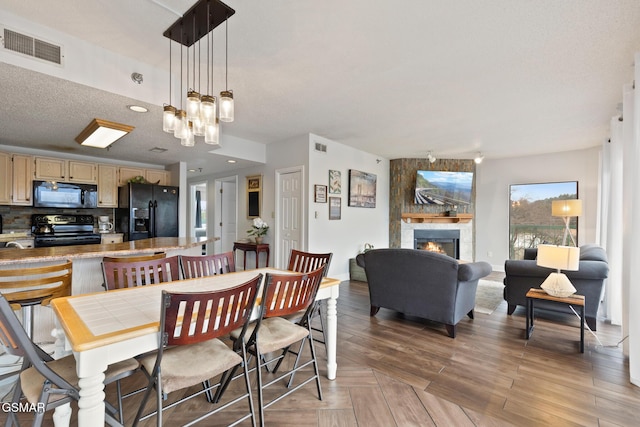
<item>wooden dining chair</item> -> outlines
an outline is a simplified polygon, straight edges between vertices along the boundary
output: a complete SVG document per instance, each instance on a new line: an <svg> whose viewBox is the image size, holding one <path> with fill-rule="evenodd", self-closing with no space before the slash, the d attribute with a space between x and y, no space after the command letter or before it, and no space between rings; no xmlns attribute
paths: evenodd
<svg viewBox="0 0 640 427"><path fill-rule="evenodd" d="M165 257L140 261L113 261L103 260L102 265L105 284L107 290L119 289L161 283L175 281L180 279L180 275L179 260L178 255L166 258Z"/></svg>
<svg viewBox="0 0 640 427"><path fill-rule="evenodd" d="M228 273L237 271L235 269L234 255L232 251L224 253L200 256L194 256L180 255L180 263L183 276L184 279L189 279Z"/></svg>
<svg viewBox="0 0 640 427"><path fill-rule="evenodd" d="M261 314L257 321L250 324L248 330L238 328L229 334L234 343L246 340L247 352L255 357L256 363L258 398L260 417L260 424L264 426L264 409L272 405L315 379L318 393L318 399L323 400L317 361L310 324L314 301L322 278L323 266L312 272L295 274L266 274L260 310ZM262 368L276 374L290 349L296 342L301 342L299 347L295 353L296 357L292 369L263 384ZM263 394L264 389L289 376L287 386L288 390L265 404ZM291 389L294 373L311 365L314 374ZM310 359L302 364L300 363L305 341L309 341ZM305 310L299 321L294 323L285 317L301 310ZM280 355L270 359L265 356L281 349L285 350ZM223 393L231 379L227 379L218 392ZM266 365L277 363L273 369L268 370ZM215 401L219 400L218 394L216 394Z"/></svg>
<svg viewBox="0 0 640 427"><path fill-rule="evenodd" d="M327 276L332 257L332 253L311 253L292 249L290 255L289 261L287 269L292 271L301 272L310 272L324 266L322 278ZM321 301L315 302L311 318L319 317L320 323L320 328L311 326L313 331L321 333L323 339L321 340L314 338L316 342L319 342L325 345L326 341L325 326Z"/></svg>
<svg viewBox="0 0 640 427"><path fill-rule="evenodd" d="M200 383L209 385L209 381L222 373L222 378L231 380L233 376L224 376L225 372L243 367L246 392L232 401L216 408L187 423L194 424L227 407L248 398L250 412L234 423L234 425L250 417L255 427L255 413L250 382L244 336L263 275L259 275L242 284L229 289L206 292L179 293L163 291L162 296L160 327L160 340L158 352L139 358L142 370L148 376L149 382L133 425L156 414L157 425L162 426L162 412L199 394L206 393L210 395L217 386L216 397L220 388L220 382L190 394L163 408L162 401L170 393L191 387ZM218 338L237 328L241 329L232 350ZM153 389L156 389L156 410L142 417L147 402Z"/></svg>
<svg viewBox="0 0 640 427"><path fill-rule="evenodd" d="M38 426L42 424L45 412L70 402L79 400L78 378L76 372L76 363L72 355L56 360L31 341L24 328L20 324L5 295L0 294L0 343L8 354L21 357L23 361L19 376L10 405L18 406L23 397L37 408L45 409L36 411L33 426ZM140 365L135 359L128 359L109 366L105 374L104 385L116 382L135 373ZM106 416L111 424L117 423L113 415L118 414L120 423L124 423L120 388L118 383L118 409L106 403ZM5 426L19 425L15 412L8 410L6 414L8 418Z"/></svg>
<svg viewBox="0 0 640 427"><path fill-rule="evenodd" d="M71 295L72 262L68 260L62 264L14 269L0 270L0 291L11 305L14 310L22 310L23 326L29 337L33 339L33 307L38 305L47 306L53 298Z"/></svg>

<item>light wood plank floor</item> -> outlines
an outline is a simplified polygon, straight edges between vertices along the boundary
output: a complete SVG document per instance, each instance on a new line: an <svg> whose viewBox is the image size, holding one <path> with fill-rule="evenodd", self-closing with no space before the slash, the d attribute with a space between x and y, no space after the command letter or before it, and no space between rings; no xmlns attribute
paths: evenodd
<svg viewBox="0 0 640 427"><path fill-rule="evenodd" d="M530 341L524 339L525 311L521 307L511 316L507 315L505 302L491 315L476 313L474 321L466 318L459 323L457 337L449 339L443 326L432 322L403 316L384 308L374 317L369 317L369 302L366 282L346 281L341 284L338 305L338 378L334 381L322 380L324 399L319 402L313 382L267 409L265 419L268 426L598 426L634 426L640 423L640 389L629 384L628 365L620 347L615 347L620 340L620 328L599 322L597 334L604 347L587 331L585 354L578 353L579 331L577 317L548 314L536 318L536 328ZM204 398L198 397L165 413L165 426L179 425L192 419L209 407ZM226 425L248 407L244 402L218 416L209 417L202 425ZM125 414L129 425L139 402L138 396L125 400ZM124 382L125 391L145 383L141 375ZM322 376L327 375L323 366L325 358L323 345L317 345ZM234 392L242 389L242 382L236 382L225 397L231 398ZM106 394L113 401L114 389L109 387ZM141 425L156 425L153 418ZM53 425L49 413L45 425Z"/></svg>

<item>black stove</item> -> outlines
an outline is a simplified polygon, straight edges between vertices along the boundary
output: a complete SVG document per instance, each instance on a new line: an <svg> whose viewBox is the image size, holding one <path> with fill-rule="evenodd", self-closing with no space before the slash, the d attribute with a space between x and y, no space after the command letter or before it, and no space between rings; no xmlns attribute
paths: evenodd
<svg viewBox="0 0 640 427"><path fill-rule="evenodd" d="M98 244L102 241L100 234L94 232L94 217L91 215L78 215L34 214L31 218L31 230L34 237L34 247L44 247L63 246L93 244Z"/></svg>

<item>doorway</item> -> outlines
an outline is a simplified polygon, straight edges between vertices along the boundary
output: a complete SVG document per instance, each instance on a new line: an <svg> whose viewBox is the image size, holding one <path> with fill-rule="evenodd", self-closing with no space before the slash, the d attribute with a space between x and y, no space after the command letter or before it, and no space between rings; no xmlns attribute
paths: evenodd
<svg viewBox="0 0 640 427"><path fill-rule="evenodd" d="M284 169L276 171L276 224L277 224L274 242L275 246L275 266L278 268L286 268L291 250L293 249L306 250L305 233L305 215L304 166L297 167Z"/></svg>
<svg viewBox="0 0 640 427"><path fill-rule="evenodd" d="M222 253L232 251L233 247L233 243L237 240L237 176L215 179L214 185L215 213L213 221L214 227L214 235L221 238L213 243L213 253Z"/></svg>
<svg viewBox="0 0 640 427"><path fill-rule="evenodd" d="M207 237L207 200L208 196L207 191L207 182L201 182L190 185L190 209L189 222L190 236L195 237ZM206 248L203 244L203 254L206 254Z"/></svg>

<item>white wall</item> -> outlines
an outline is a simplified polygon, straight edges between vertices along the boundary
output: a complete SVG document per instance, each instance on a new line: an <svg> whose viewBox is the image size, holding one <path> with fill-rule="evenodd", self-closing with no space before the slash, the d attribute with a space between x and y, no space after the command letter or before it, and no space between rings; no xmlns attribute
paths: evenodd
<svg viewBox="0 0 640 427"><path fill-rule="evenodd" d="M509 185L516 184L569 181L578 181L578 196L583 202L583 213L578 222L578 244L597 243L597 226L600 147L589 149L519 158L487 159L476 168L476 260L489 262L495 270L504 271L504 262L509 256L508 242L509 212Z"/></svg>
<svg viewBox="0 0 640 427"><path fill-rule="evenodd" d="M388 247L389 235L389 160L373 155L316 135L309 134L309 178L307 186L309 196L308 225L308 251L313 252L332 252L333 256L328 276L345 280L349 278L349 259L354 257L362 250L365 243L370 243L377 248ZM348 207L348 169L353 169L377 175L376 200L376 208L368 208ZM328 220L328 203L313 203L313 185L328 185L329 170L337 170L341 172L342 183L341 200L341 220ZM327 153L316 152L314 148L317 141L327 146ZM327 194L332 197L339 196Z"/></svg>

